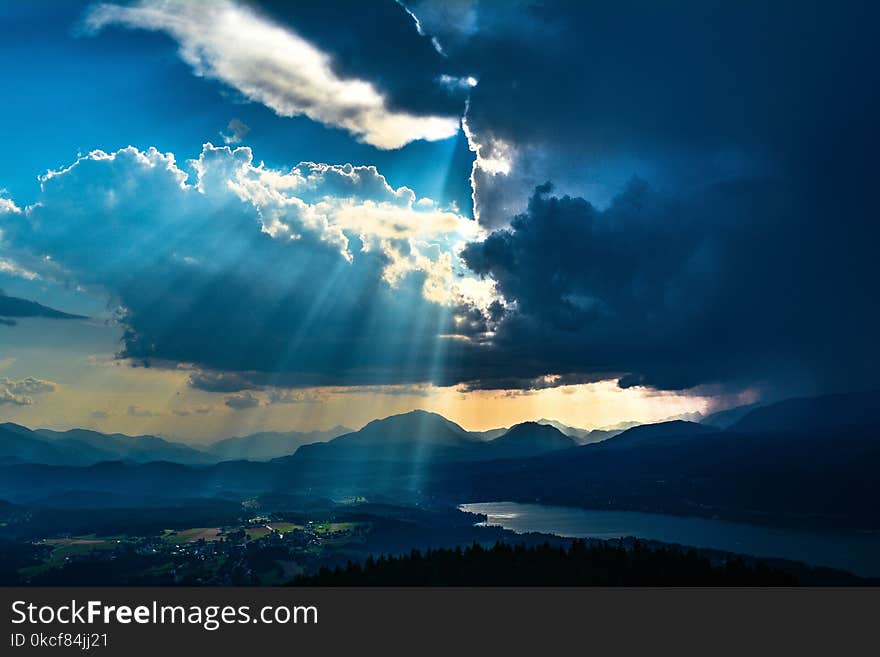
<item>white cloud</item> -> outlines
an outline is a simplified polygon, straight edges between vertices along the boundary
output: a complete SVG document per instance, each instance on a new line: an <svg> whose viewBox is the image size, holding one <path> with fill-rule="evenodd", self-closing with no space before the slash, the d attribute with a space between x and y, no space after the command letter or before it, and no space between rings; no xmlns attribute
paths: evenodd
<svg viewBox="0 0 880 657"><path fill-rule="evenodd" d="M39 278L38 274L23 267L22 267L12 260L0 257L0 274L4 274L28 280L35 280Z"/></svg>
<svg viewBox="0 0 880 657"><path fill-rule="evenodd" d="M32 395L46 394L52 392L56 389L56 384L50 381L40 379L33 377L29 377L19 380L15 380L4 377L0 379L0 405L6 404L10 405L27 406L32 405L34 402Z"/></svg>
<svg viewBox="0 0 880 657"><path fill-rule="evenodd" d="M7 198L0 197L0 214L4 213L13 214L20 214L21 210L13 201Z"/></svg>
<svg viewBox="0 0 880 657"><path fill-rule="evenodd" d="M478 136L468 123L467 110L462 120L462 126L469 148L475 155L470 178L475 219L482 225L490 229L497 226L500 222L498 217L489 215L506 214L498 211L498 206L503 206L503 201L499 202L497 189L504 187L495 184L497 178L508 178L513 169L517 154L517 150L515 146L503 140L487 135ZM513 216L514 212L508 212L508 216Z"/></svg>
<svg viewBox="0 0 880 657"><path fill-rule="evenodd" d="M394 189L374 166L331 165L305 161L287 171L254 164L251 148L205 145L198 159L190 161L195 177L179 167L173 154L127 147L112 153L93 151L67 168L48 172L41 178L45 197L24 212L24 220L9 226L10 234L36 248L14 271L62 278L82 266L86 284L108 285L108 274L95 264L117 262L121 253L137 260L152 260L171 247L168 240L146 252L131 245L153 242L158 234L180 234L180 243L167 256L186 266L218 265L211 231L239 233L243 238L258 229L283 244L309 237L335 249L350 263L357 258L379 253L385 261L382 278L394 288L411 272L426 273L425 299L448 305L463 299L483 307L487 284L468 275L456 252L466 242L485 237L477 222L440 207L431 199L419 198L405 185ZM39 250L42 236L53 237L62 226L65 232L80 221L80 229L70 233L63 252L54 254ZM204 222L204 216L223 213L225 224L211 222L183 240L187 225ZM352 240L358 240L359 249L352 248Z"/></svg>
<svg viewBox="0 0 880 657"><path fill-rule="evenodd" d="M443 74L438 77L437 82L449 89L456 90L469 90L478 85L478 80L472 76L466 76L458 77L445 74Z"/></svg>
<svg viewBox="0 0 880 657"><path fill-rule="evenodd" d="M362 141L382 149L394 149L418 139L435 140L452 137L458 130L459 117L439 116L419 116L389 109L385 98L370 82L352 78L340 78L333 72L329 56L288 28L277 25L247 8L226 0L210 2L187 2L183 0L143 0L132 6L101 4L94 7L86 16L86 26L96 31L110 25L166 32L179 43L181 57L192 66L196 75L219 80L235 88L249 99L266 105L279 115L289 117L304 115L323 124L345 129Z"/></svg>
<svg viewBox="0 0 880 657"><path fill-rule="evenodd" d="M385 382L385 367L400 368L402 363L428 363L436 336L455 332L476 335L489 320L495 283L475 277L458 256L464 244L483 235L476 222L419 197L409 187L392 187L375 167L302 163L286 171L254 163L251 148L206 145L197 158L180 166L173 154L127 147L111 153L93 151L66 168L44 174L38 200L4 225L4 242L19 263L48 280L71 282L108 300L125 332L121 357L166 366L184 362L199 370L241 373L246 379L268 381L261 373L278 370L284 374L275 385L334 385L340 381ZM457 316L468 316L467 325L452 324ZM425 376L421 370L407 379Z"/></svg>
<svg viewBox="0 0 880 657"><path fill-rule="evenodd" d="M481 238L485 235L476 222L450 211L439 209L431 199L416 199L415 192L404 186L394 189L374 166L331 165L308 162L299 164L288 172L253 165L250 149L214 148L208 144L195 165L199 178L198 187L205 191L205 185L222 184L258 209L265 232L276 238L299 238L303 230L318 235L323 241L336 247L351 262L355 256L350 247L351 238L358 237L362 252L375 251L382 253L389 261L383 273L384 280L394 288L408 273L421 272L427 274L424 290L425 299L448 305L463 299L484 307L485 292L490 283L463 276L463 267L456 256L456 248L465 242ZM216 180L215 170L219 170L223 178Z"/></svg>

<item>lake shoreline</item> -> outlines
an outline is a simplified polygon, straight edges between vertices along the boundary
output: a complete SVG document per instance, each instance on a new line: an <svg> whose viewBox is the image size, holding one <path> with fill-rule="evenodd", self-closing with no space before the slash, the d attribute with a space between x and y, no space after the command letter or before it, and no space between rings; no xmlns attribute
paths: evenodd
<svg viewBox="0 0 880 657"><path fill-rule="evenodd" d="M848 572L861 577L880 578L880 537L874 532L815 531L777 527L725 520L630 511L585 509L574 507L506 502L461 503L459 510L486 516L484 525L498 527L521 534L530 533L546 534L564 538L586 538L603 540L638 539L673 545L745 555L764 560L783 560Z"/></svg>

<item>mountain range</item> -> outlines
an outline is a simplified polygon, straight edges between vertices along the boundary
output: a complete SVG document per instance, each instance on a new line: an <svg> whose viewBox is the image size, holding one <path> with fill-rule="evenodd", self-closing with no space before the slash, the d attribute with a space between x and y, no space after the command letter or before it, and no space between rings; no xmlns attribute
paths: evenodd
<svg viewBox="0 0 880 657"><path fill-rule="evenodd" d="M351 430L342 426L323 431L307 432L265 432L219 440L208 445L196 447L150 435L130 436L122 434L106 434L84 429L57 431L46 429L33 430L13 423L2 423L0 427L0 463L34 463L81 466L108 461L122 461L138 463L165 461L189 465L210 464L228 460L266 461L295 452L299 446L312 442L329 440Z"/></svg>
<svg viewBox="0 0 880 657"><path fill-rule="evenodd" d="M481 435L467 431L457 424L435 413L417 410L368 423L362 430L343 435L327 442L304 445L293 454L281 460L364 461L424 462L485 460L531 456L561 449L575 447L577 442L554 427L533 422L526 422L514 426L495 437L487 440Z"/></svg>
<svg viewBox="0 0 880 657"><path fill-rule="evenodd" d="M0 424L0 463L33 462L54 465L87 465L105 461L130 461L134 462L171 461L187 464L201 464L216 461L206 453L183 444L169 441L155 436L129 436L121 434L104 434L89 430L77 429L61 432L44 429L32 430L13 423Z"/></svg>
<svg viewBox="0 0 880 657"><path fill-rule="evenodd" d="M600 442L582 445L553 426L526 422L487 440L436 414L418 411L379 420L325 442L302 445L293 453L268 461L227 461L215 463L170 442L156 443L164 452L193 462L136 462L142 453L129 449L127 461L93 462L107 445L142 440L77 432L33 432L17 425L0 425L0 439L5 465L0 465L0 499L35 502L48 498L87 496L93 503L103 497L226 498L245 499L255 494L278 493L317 495L335 499L352 497L452 504L467 502L516 501L708 516L764 522L880 529L880 422L875 413L877 393L859 393L783 401L750 410L727 428L679 420L636 426Z"/></svg>
<svg viewBox="0 0 880 657"><path fill-rule="evenodd" d="M239 437L235 437L219 440L203 448L205 452L214 456L219 460L241 460L266 461L293 453L301 446L310 443L328 441L353 430L343 426L337 426L328 430L308 432L261 432Z"/></svg>
<svg viewBox="0 0 880 657"><path fill-rule="evenodd" d="M164 461L189 465L210 464L234 460L267 461L298 454L298 458L394 460L421 458L478 459L533 455L551 450L572 447L583 441L577 437L581 431L558 423L548 426L548 421L523 423L514 427L471 432L437 414L418 410L370 422L357 432L341 425L327 430L308 432L263 432L222 439L206 445L188 445L152 435L105 434L87 429L58 430L32 429L12 423L0 424L0 463L32 463L79 466L111 461L142 463ZM589 435L609 437L620 432L586 431Z"/></svg>

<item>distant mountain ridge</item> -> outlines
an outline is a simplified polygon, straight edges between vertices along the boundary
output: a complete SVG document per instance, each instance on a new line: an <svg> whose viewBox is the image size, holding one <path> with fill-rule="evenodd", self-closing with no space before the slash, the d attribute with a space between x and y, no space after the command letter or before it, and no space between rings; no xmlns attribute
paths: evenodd
<svg viewBox="0 0 880 657"><path fill-rule="evenodd" d="M880 393L873 391L853 393L838 393L809 398L794 398L755 408L729 427L731 431L750 433L765 431L784 432L824 431L847 427L862 427L876 425L878 421L878 404Z"/></svg>
<svg viewBox="0 0 880 657"><path fill-rule="evenodd" d="M587 444L602 441L617 435L626 429L622 428L602 428L590 430L572 427L557 421L544 418L535 421L539 424L552 426L564 434L575 439L580 444Z"/></svg>
<svg viewBox="0 0 880 657"><path fill-rule="evenodd" d="M30 300L7 295L4 291L0 289L0 319L6 324L15 324L15 318L31 318L38 317L63 320L82 319L88 319L87 317L80 315L63 312Z"/></svg>
<svg viewBox="0 0 880 657"><path fill-rule="evenodd" d="M712 426L722 429L726 429L740 420L752 411L766 404L753 403L745 405L730 408L712 413L703 417L700 421L701 424Z"/></svg>
<svg viewBox="0 0 880 657"><path fill-rule="evenodd" d="M295 452L303 444L329 439L351 430L343 427L313 432L265 432L221 440L205 446L192 446L151 435L106 434L86 429L72 429L64 431L45 429L34 430L12 423L2 423L0 427L0 463L38 463L52 465L84 466L109 461L123 461L137 463L164 461L188 465L206 465L228 460L243 460L266 461Z"/></svg>
<svg viewBox="0 0 880 657"><path fill-rule="evenodd" d="M420 410L410 412L372 421L359 430L342 435L324 443L315 443L301 446L293 455L282 459L362 460L419 461L440 456L444 453L481 444L480 438L472 435L457 424L438 414Z"/></svg>
<svg viewBox="0 0 880 657"><path fill-rule="evenodd" d="M712 434L718 431L714 428L697 423L683 420L674 420L651 424L640 425L626 430L602 443L603 448L616 449L623 448L630 449L640 446L656 447L673 442L679 442L683 439L689 440L695 436Z"/></svg>
<svg viewBox="0 0 880 657"><path fill-rule="evenodd" d="M721 517L728 519L813 527L880 530L880 419L875 417L876 394L783 401L753 410L727 431L682 420L639 426L605 441L570 448L559 430L528 423L509 428L505 435L486 442L436 414L418 413L389 417L323 444L304 445L293 455L268 462L227 461L213 465L186 465L164 462L64 466L7 460L0 467L0 499L37 501L88 490L95 500L104 495L247 498L264 493L308 494L336 498L361 497L452 504L474 501L520 501L596 508ZM28 429L4 424L0 447L30 438ZM513 454L500 448L521 443L536 450ZM41 450L61 444L37 440Z"/></svg>
<svg viewBox="0 0 880 657"><path fill-rule="evenodd" d="M551 426L528 422L516 425L490 440L483 439L487 432L470 432L438 414L417 410L370 422L361 430L340 436L327 442L300 446L294 455L285 459L353 460L368 461L421 461L436 459L447 461L462 460L479 460L527 456L577 446L575 440Z"/></svg>
<svg viewBox="0 0 880 657"><path fill-rule="evenodd" d="M0 424L0 461L11 462L33 462L57 465L87 465L104 461L122 461L142 462L166 460L186 464L205 464L214 462L213 458L203 452L183 444L165 440L156 436L129 436L122 434L106 434L84 429L75 429L64 431L56 431L45 429L33 430L11 423Z"/></svg>
<svg viewBox="0 0 880 657"><path fill-rule="evenodd" d="M529 456L576 447L578 443L575 439L563 433L556 427L535 422L525 422L511 427L507 432L488 443L492 458L509 458Z"/></svg>
<svg viewBox="0 0 880 657"><path fill-rule="evenodd" d="M550 451L603 441L624 433L624 429L577 429L556 421L546 419L483 431L469 431L438 414L421 409L371 421L357 432L341 425L327 430L307 432L280 432L269 431L221 439L205 445L188 445L152 435L130 436L118 433L108 434L86 429L59 431L47 429L32 429L11 423L0 424L0 463L34 463L81 466L107 461L124 461L138 463L165 461L189 465L210 464L233 460L264 461L288 457L299 452L298 458L395 460L400 461L435 458L446 460L479 460L528 457Z"/></svg>
<svg viewBox="0 0 880 657"><path fill-rule="evenodd" d="M244 436L222 439L205 446L202 450L222 460L243 460L266 461L294 453L300 446L311 443L327 441L353 431L351 429L340 425L327 430L307 432L260 432Z"/></svg>
<svg viewBox="0 0 880 657"><path fill-rule="evenodd" d="M603 441L618 435L631 428L641 426L679 420L690 422L699 422L703 420L701 413L695 412L670 417L654 422L625 421L610 426L606 426L591 430L572 427L555 420L543 418L536 421L538 424L551 425L566 435L575 439L579 444L584 445Z"/></svg>

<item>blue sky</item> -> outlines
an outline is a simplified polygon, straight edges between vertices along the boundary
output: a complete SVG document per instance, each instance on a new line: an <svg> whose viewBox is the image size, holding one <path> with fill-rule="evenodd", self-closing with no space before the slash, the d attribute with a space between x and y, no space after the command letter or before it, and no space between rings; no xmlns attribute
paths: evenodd
<svg viewBox="0 0 880 657"><path fill-rule="evenodd" d="M4 61L15 62L7 74L3 106L4 140L20 157L0 163L0 178L10 195L25 204L37 199L37 174L69 164L75 156L98 148L109 152L128 145L174 152L181 158L197 156L206 140L221 143L230 120L239 119L251 129L246 140L269 166L282 167L306 161L376 165L394 186L407 185L426 197L467 205L470 191L464 189L470 166L467 150L456 137L436 142L413 142L400 149L384 151L353 140L344 130L328 127L302 117L280 117L260 103L248 102L240 93L212 80L197 78L177 54L177 44L164 33L109 29L94 38L84 34L83 21L92 2L73 0L62 3L40 0L30 3L2 3L0 18L5 25L0 51ZM455 184L447 183L448 173L436 163L454 161L458 168Z"/></svg>
<svg viewBox="0 0 880 657"><path fill-rule="evenodd" d="M163 0L102 3L71 2L0 3L0 55L6 63L0 129L6 154L0 166L0 412L28 424L162 432L197 437L264 428L356 424L386 413L427 406L477 428L551 414L581 426L664 417L756 399L871 386L876 356L874 165L877 137L876 8L752 3L551 2L405 1L306 3ZM51 308L89 318L60 318Z"/></svg>

